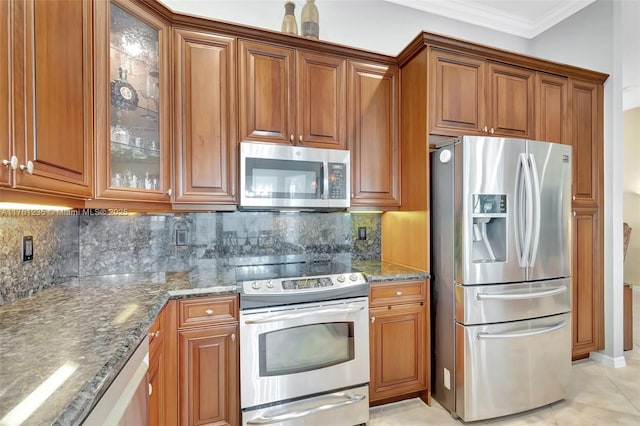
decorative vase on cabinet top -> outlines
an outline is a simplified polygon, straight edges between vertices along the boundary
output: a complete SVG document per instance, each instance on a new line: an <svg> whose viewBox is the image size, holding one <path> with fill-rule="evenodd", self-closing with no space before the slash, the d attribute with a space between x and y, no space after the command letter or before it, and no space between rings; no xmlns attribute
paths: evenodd
<svg viewBox="0 0 640 426"><path fill-rule="evenodd" d="M302 10L301 17L301 32L303 36L311 38L318 39L319 37L319 15L317 7L315 4L315 0L307 0Z"/></svg>
<svg viewBox="0 0 640 426"><path fill-rule="evenodd" d="M296 19L294 14L295 4L291 1L285 1L284 7L285 9L285 14L283 18L282 24L281 31L285 33L298 35L298 28Z"/></svg>

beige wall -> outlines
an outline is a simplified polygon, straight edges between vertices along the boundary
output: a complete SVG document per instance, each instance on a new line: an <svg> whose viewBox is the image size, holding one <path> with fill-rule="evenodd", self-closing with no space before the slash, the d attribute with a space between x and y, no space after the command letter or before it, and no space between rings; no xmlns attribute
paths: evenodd
<svg viewBox="0 0 640 426"><path fill-rule="evenodd" d="M623 131L624 147L623 156L624 160L623 167L624 172L623 177L624 205L623 218L633 229L624 265L624 282L640 285L640 108L635 108L624 112L623 123Z"/></svg>

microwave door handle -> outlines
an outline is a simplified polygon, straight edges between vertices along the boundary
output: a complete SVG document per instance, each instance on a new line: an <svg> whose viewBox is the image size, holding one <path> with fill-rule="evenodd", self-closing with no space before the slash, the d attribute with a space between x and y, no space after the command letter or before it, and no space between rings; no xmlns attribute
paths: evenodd
<svg viewBox="0 0 640 426"><path fill-rule="evenodd" d="M323 199L325 198L325 189L328 189L328 175L325 171L327 164L325 161L321 166L320 173L320 183L321 181L320 190L320 198ZM325 174L327 175L327 179L325 179Z"/></svg>

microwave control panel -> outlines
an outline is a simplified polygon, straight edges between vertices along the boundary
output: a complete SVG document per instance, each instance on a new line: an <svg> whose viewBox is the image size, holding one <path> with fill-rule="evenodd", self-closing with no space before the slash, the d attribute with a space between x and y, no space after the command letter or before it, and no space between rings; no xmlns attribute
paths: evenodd
<svg viewBox="0 0 640 426"><path fill-rule="evenodd" d="M347 165L344 163L334 163L328 162L328 193L327 195L328 199L337 199L342 200L347 198Z"/></svg>

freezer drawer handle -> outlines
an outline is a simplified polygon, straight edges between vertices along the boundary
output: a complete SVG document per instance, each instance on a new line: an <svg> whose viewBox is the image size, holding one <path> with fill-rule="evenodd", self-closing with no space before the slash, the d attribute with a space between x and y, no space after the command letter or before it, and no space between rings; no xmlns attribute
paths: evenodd
<svg viewBox="0 0 640 426"><path fill-rule="evenodd" d="M346 400L337 403L329 404L323 404L306 410L294 411L273 416L267 417L262 416L247 421L247 425L264 425L278 423L289 420L303 417L322 411L335 409L361 401L365 399L365 395L357 394L352 394L340 392L338 393L331 394L331 396L338 396L346 398Z"/></svg>
<svg viewBox="0 0 640 426"><path fill-rule="evenodd" d="M564 293L568 290L567 286L563 285L555 289L529 293L509 294L500 294L478 293L476 297L478 301L479 300L521 300L553 296Z"/></svg>
<svg viewBox="0 0 640 426"><path fill-rule="evenodd" d="M534 336L553 332L562 328L567 325L565 321L561 321L561 322L553 326L544 329L528 332L511 333L503 334L478 333L477 337L478 340L499 339L521 338Z"/></svg>
<svg viewBox="0 0 640 426"><path fill-rule="evenodd" d="M352 313L364 310L364 307L349 307L347 308L332 308L320 310L310 310L305 312L282 314L262 317L254 319L245 320L245 324L255 324L295 319L311 316L333 314Z"/></svg>

